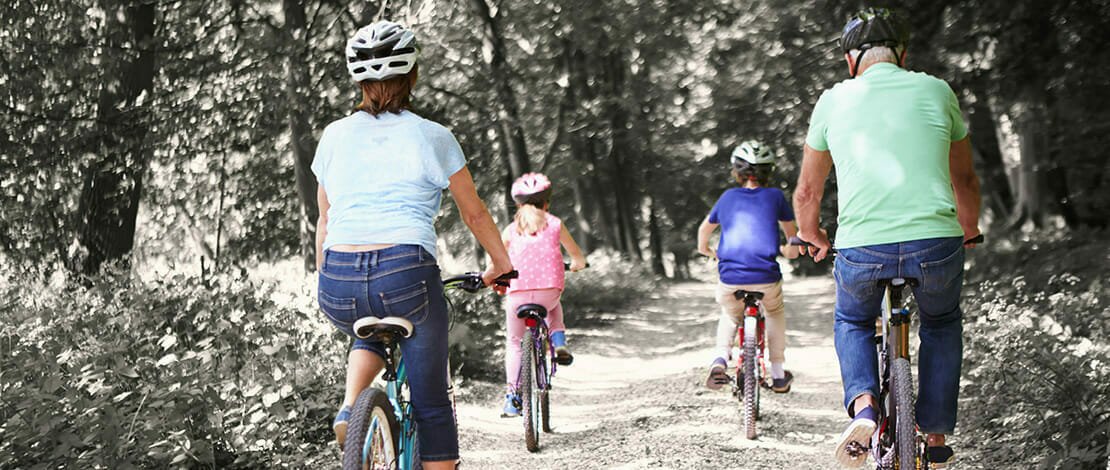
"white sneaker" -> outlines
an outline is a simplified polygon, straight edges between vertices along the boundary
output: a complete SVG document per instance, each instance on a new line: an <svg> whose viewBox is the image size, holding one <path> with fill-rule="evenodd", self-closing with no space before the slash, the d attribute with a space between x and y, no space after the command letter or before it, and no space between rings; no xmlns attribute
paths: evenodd
<svg viewBox="0 0 1110 470"><path fill-rule="evenodd" d="M857 418L852 421L842 434L838 442L835 453L837 461L841 466L849 468L858 468L867 461L869 444L876 427L875 421L867 418Z"/></svg>

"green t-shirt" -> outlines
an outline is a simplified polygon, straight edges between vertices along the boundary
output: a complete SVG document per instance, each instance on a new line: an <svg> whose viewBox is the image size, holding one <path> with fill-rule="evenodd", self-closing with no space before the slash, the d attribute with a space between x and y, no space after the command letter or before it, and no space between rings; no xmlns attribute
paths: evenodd
<svg viewBox="0 0 1110 470"><path fill-rule="evenodd" d="M815 150L831 152L837 178L839 215L836 248L847 248L941 237L962 236L963 232L957 220L955 199L949 169L950 142L963 139L967 133L956 96L946 82L923 73L907 71L891 63L876 63L856 78L843 81L822 94L812 113L806 144Z"/></svg>

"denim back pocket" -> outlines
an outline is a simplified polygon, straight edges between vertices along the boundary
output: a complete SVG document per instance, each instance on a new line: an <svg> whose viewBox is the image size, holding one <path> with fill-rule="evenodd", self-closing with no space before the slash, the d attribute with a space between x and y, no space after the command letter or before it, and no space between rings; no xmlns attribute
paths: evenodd
<svg viewBox="0 0 1110 470"><path fill-rule="evenodd" d="M877 284L883 267L883 264L851 261L846 256L848 250L841 250L834 261L834 276L838 287L858 300L865 300L878 293L879 289Z"/></svg>
<svg viewBox="0 0 1110 470"><path fill-rule="evenodd" d="M402 317L417 325L425 321L429 311L429 299L427 282L423 280L409 286L391 291L379 293L386 316Z"/></svg>
<svg viewBox="0 0 1110 470"><path fill-rule="evenodd" d="M922 287L925 292L942 292L952 287L952 285L962 279L963 266L964 262L964 252L962 244L956 247L955 251L949 254L940 260L921 262L920 266L922 274Z"/></svg>
<svg viewBox="0 0 1110 470"><path fill-rule="evenodd" d="M358 318L357 311L356 298L344 298L334 297L321 290L318 293L318 301L321 308L329 319L339 327L345 329L349 329L353 323Z"/></svg>

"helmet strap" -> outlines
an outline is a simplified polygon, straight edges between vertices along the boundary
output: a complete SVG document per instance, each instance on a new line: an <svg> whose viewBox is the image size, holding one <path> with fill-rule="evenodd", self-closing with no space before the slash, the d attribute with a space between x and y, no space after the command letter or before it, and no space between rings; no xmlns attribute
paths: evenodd
<svg viewBox="0 0 1110 470"><path fill-rule="evenodd" d="M860 66L860 62L863 56L867 51L870 47L865 45L861 47L859 51L856 55L854 61L851 65L850 78L854 78L858 75L858 71Z"/></svg>

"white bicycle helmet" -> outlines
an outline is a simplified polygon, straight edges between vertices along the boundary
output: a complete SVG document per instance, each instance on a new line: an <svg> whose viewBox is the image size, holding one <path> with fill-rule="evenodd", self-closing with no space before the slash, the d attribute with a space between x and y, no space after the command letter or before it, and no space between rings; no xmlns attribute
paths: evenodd
<svg viewBox="0 0 1110 470"><path fill-rule="evenodd" d="M735 148L731 156L731 162L733 166L745 166L744 162L751 165L773 164L775 159L774 154L771 149L754 140L749 140L742 143Z"/></svg>
<svg viewBox="0 0 1110 470"><path fill-rule="evenodd" d="M416 64L418 54L414 32L399 24L388 21L379 21L359 29L346 43L347 69L356 83L366 80L380 81L409 73Z"/></svg>

